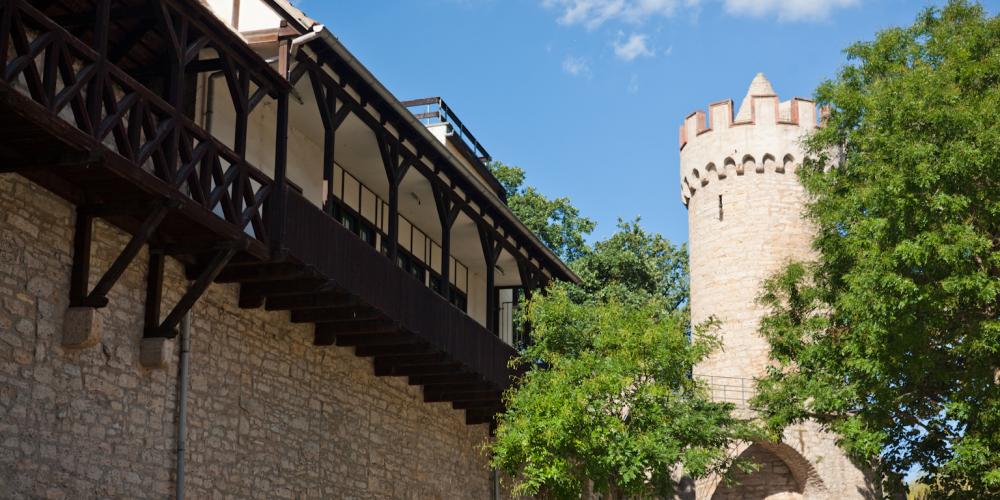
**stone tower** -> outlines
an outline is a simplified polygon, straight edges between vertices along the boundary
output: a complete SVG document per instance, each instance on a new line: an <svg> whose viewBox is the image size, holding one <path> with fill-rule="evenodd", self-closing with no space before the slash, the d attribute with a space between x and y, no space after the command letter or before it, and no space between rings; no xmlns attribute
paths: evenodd
<svg viewBox="0 0 1000 500"><path fill-rule="evenodd" d="M723 348L695 368L695 376L708 381L714 397L735 403L740 411L746 412L746 400L753 394L753 378L762 375L768 361L768 343L757 334L759 322L767 311L756 303L762 281L791 260L810 260L812 227L802 218L805 194L794 172L802 157L801 137L817 127L816 107L813 101L797 98L781 102L763 73L755 76L736 114L731 99L710 104L708 114L700 110L688 115L680 129L680 175L682 199L689 211L689 232L692 324L699 324L714 315L720 322ZM747 443L735 451L761 464L757 472L741 478L738 486L719 485L717 479L703 481L697 488L699 498L860 498L866 489L864 476L837 448L831 435L821 432L815 424L808 423L788 429L782 443Z"/></svg>

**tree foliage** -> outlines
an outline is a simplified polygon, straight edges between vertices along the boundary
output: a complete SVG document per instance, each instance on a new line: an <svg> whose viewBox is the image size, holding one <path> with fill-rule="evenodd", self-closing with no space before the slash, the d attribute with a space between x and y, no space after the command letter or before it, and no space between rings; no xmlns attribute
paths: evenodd
<svg viewBox="0 0 1000 500"><path fill-rule="evenodd" d="M500 418L494 442L490 445L494 465L516 478L518 493L553 498L579 498L589 480L597 490L615 497L662 497L674 490L678 466L696 478L731 466L726 448L736 440L750 435L749 426L731 417L732 404L711 402L705 389L689 377L692 367L718 345L707 325L689 338L689 316L681 298L687 289L686 252L655 235L648 234L635 222L621 225L616 235L598 244L574 265L584 277L582 287L560 282L532 298L524 316L532 328L533 345L527 347L516 362L527 370L518 387L505 395L507 410Z"/></svg>
<svg viewBox="0 0 1000 500"><path fill-rule="evenodd" d="M631 293L642 292L649 296L659 296L663 298L668 309L673 310L687 303L689 290L688 279L688 257L685 245L676 246L657 233L648 233L641 226L638 218L630 222L619 221L617 232L607 239L596 243L592 250L573 263L573 269L582 279L581 290L591 296L599 296L613 290L625 290Z"/></svg>
<svg viewBox="0 0 1000 500"><path fill-rule="evenodd" d="M523 169L496 161L489 163L490 170L508 194L508 205L513 213L551 249L562 259L568 262L577 259L586 253L587 247L585 239L595 228L595 222L588 218L581 216L579 210L565 197L550 199L531 186L525 186L525 173Z"/></svg>
<svg viewBox="0 0 1000 500"><path fill-rule="evenodd" d="M807 140L808 156L798 174L811 197L806 214L819 231L814 243L819 258L813 265L793 264L767 284L762 300L772 311L760 329L771 345L775 366L759 384L758 403L772 432L810 417L837 431L847 452L890 478L889 488L902 491L901 476L916 465L940 497L1000 497L1000 239L1000 20L963 1L953 1L942 9L924 11L911 27L883 30L873 41L854 45L846 51L850 61L834 80L823 83L817 91L819 104L830 108L828 123Z"/></svg>

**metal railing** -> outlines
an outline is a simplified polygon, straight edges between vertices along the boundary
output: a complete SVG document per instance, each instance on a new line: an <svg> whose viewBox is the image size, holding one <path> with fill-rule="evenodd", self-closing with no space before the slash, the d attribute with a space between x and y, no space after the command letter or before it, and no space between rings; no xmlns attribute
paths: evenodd
<svg viewBox="0 0 1000 500"><path fill-rule="evenodd" d="M704 382L707 386L714 401L731 403L735 405L736 409L742 411L753 411L748 402L756 393L755 383L754 379L736 377L705 375L695 375L695 379Z"/></svg>
<svg viewBox="0 0 1000 500"><path fill-rule="evenodd" d="M466 127L441 97L430 97L401 102L402 104L413 112L416 118L426 124L443 123L448 123L459 137L463 140L476 157L485 164L491 161L492 157ZM423 111L419 112L413 109L423 107Z"/></svg>

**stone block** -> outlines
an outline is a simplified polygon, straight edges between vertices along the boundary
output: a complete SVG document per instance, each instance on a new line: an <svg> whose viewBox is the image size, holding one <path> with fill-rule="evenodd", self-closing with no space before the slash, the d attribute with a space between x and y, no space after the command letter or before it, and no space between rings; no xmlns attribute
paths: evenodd
<svg viewBox="0 0 1000 500"><path fill-rule="evenodd" d="M173 353L174 340L158 337L156 338L142 338L140 345L140 363L143 367L154 369L166 367L169 359Z"/></svg>
<svg viewBox="0 0 1000 500"><path fill-rule="evenodd" d="M62 345L67 348L81 349L91 347L99 343L101 336L101 324L98 317L96 308L88 307L69 307L66 312L64 319Z"/></svg>

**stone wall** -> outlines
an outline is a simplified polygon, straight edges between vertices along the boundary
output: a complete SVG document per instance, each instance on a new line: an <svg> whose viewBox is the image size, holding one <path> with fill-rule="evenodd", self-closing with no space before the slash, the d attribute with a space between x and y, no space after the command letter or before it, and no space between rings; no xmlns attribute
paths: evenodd
<svg viewBox="0 0 1000 500"><path fill-rule="evenodd" d="M761 446L756 444L748 448L740 457L751 462L755 468L751 473L736 473L732 479L733 483L720 485L713 495L712 500L738 500L749 499L789 500L801 498L802 487L798 485L789 468L781 459Z"/></svg>
<svg viewBox="0 0 1000 500"><path fill-rule="evenodd" d="M485 457L479 447L488 436L487 426L465 426L463 412L451 409L449 403L423 403L420 387L409 386L404 378L374 378L370 360L356 357L350 349L312 346L312 326L290 324L288 313L238 309L236 286L213 285L193 309L186 476L189 498L334 498L379 499L489 498L490 484ZM0 176L0 498L164 498L174 494L177 348L166 369L143 369L138 361L143 311L147 255L143 251L111 292L109 307L98 311L104 334L99 345L83 350L65 350L60 344L70 276L74 207L21 177L7 173ZM93 283L127 241L125 234L99 221L95 228ZM185 283L180 265L168 260L164 298L165 311L180 297Z"/></svg>
<svg viewBox="0 0 1000 500"><path fill-rule="evenodd" d="M689 230L692 322L697 325L712 316L719 320L723 348L695 368L698 375L750 379L761 374L768 363L769 344L757 334L760 319L767 313L757 302L762 282L791 260L810 260L811 229L801 219L805 194L794 172L778 173L774 171L759 173L752 170L741 175L732 175L703 187L691 198L689 206Z"/></svg>

